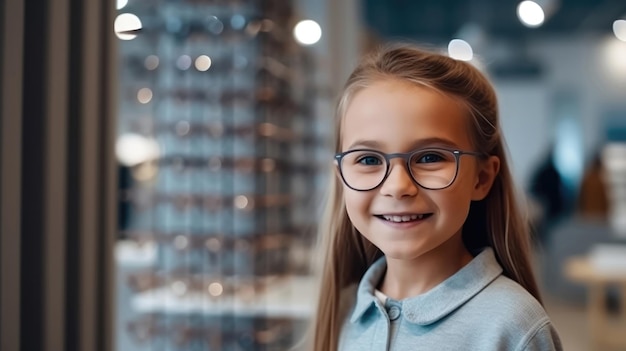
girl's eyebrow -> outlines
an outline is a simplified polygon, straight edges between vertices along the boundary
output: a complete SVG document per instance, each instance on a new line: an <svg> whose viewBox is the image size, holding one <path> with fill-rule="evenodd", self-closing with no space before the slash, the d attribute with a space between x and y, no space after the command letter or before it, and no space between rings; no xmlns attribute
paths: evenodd
<svg viewBox="0 0 626 351"><path fill-rule="evenodd" d="M358 146L358 147L362 147L376 149L381 149L382 145L378 142L373 140L357 140L348 147L348 149L352 149Z"/></svg>
<svg viewBox="0 0 626 351"><path fill-rule="evenodd" d="M459 145L453 141L449 139L438 137L433 137L431 138L421 139L414 142L411 146L412 149L424 147L435 146L442 146L446 147L459 148Z"/></svg>
<svg viewBox="0 0 626 351"><path fill-rule="evenodd" d="M450 140L445 138L435 137L430 138L415 140L410 146L411 150L425 147L440 146L456 148L460 148L458 144ZM349 150L358 147L362 147L375 149L379 150L383 148L383 144L377 141L373 140L357 140L348 147Z"/></svg>

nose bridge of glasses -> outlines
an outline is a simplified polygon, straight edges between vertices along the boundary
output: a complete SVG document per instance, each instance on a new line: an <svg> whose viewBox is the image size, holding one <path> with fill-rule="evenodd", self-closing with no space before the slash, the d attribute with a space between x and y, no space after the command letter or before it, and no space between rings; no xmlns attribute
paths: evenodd
<svg viewBox="0 0 626 351"><path fill-rule="evenodd" d="M413 153L413 152L409 153L395 153L387 154L386 157L388 161L390 164L391 165L393 159L399 158L402 159L402 160L404 164L408 164L411 157L412 157Z"/></svg>
<svg viewBox="0 0 626 351"><path fill-rule="evenodd" d="M412 183L415 182L414 176L410 169L410 158L412 155L412 153L395 153L389 154L387 156L388 163L387 178L390 177L393 172L394 168L394 164L393 159L400 159L395 162L396 166L400 166L400 172L405 172L404 176L410 178Z"/></svg>
<svg viewBox="0 0 626 351"><path fill-rule="evenodd" d="M402 165L405 170L410 176L410 159L413 155L413 151L409 153L397 153L387 154L386 156L388 164L388 172L392 172L391 171L393 167L393 160L396 159L402 159L397 161L397 165Z"/></svg>

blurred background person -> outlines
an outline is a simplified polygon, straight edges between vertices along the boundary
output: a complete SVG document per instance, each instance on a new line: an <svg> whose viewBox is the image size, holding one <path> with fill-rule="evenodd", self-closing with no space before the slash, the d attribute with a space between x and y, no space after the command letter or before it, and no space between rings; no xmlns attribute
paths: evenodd
<svg viewBox="0 0 626 351"><path fill-rule="evenodd" d="M577 205L577 214L586 218L606 221L609 211L609 203L607 195L607 188L605 178L605 172L600 151L596 151L585 172L582 179Z"/></svg>
<svg viewBox="0 0 626 351"><path fill-rule="evenodd" d="M554 149L551 145L548 150L532 175L530 183L529 191L531 198L531 205L536 207L532 212L535 214L532 219L532 228L534 233L536 244L545 246L548 240L549 234L554 225L564 216L567 208L565 190L562 177L557 168L554 161Z"/></svg>

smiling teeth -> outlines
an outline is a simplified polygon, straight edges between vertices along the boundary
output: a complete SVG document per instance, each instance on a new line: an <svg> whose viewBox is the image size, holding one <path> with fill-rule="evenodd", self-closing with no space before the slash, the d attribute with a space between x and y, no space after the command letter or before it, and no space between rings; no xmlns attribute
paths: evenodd
<svg viewBox="0 0 626 351"><path fill-rule="evenodd" d="M397 216L383 215L383 219L384 218L389 221L396 222L406 222L419 219L423 219L424 215L422 214L420 215L411 215Z"/></svg>

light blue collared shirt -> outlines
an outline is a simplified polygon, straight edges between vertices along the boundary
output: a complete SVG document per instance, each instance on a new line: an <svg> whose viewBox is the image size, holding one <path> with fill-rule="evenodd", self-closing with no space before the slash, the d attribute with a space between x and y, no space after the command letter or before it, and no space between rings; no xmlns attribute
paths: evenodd
<svg viewBox="0 0 626 351"><path fill-rule="evenodd" d="M486 248L469 263L453 275L426 293L399 301L389 298L383 303L373 293L386 271L386 259L382 257L373 264L364 275L356 291L351 288L353 308L344 324L341 334L339 347L340 351L427 350L457 350L490 351L514 350L539 351L562 350L559 338L541 304L521 286L502 274L503 270L497 261L492 248Z"/></svg>

